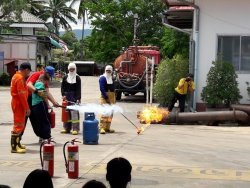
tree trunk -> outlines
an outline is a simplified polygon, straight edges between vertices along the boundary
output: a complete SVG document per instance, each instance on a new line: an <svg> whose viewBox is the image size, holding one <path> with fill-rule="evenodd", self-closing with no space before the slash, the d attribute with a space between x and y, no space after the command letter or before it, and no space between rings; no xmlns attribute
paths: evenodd
<svg viewBox="0 0 250 188"><path fill-rule="evenodd" d="M83 21L82 28L82 36L81 51L81 60L84 60L84 31L85 17L85 9L82 14Z"/></svg>

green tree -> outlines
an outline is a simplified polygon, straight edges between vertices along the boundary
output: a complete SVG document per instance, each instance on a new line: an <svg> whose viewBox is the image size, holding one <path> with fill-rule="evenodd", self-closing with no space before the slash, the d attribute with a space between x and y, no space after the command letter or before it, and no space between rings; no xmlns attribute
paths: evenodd
<svg viewBox="0 0 250 188"><path fill-rule="evenodd" d="M227 106L227 107L231 104L239 103L242 98L240 94L240 89L239 91L238 84L239 84L237 80L238 76L235 72L233 64L230 62L225 61L221 60L216 60L218 61L213 61L209 71L207 75L206 82L206 86L202 88L201 96L201 100L211 107L214 108L222 104Z"/></svg>
<svg viewBox="0 0 250 188"><path fill-rule="evenodd" d="M154 97L161 106L166 107L170 101L175 88L176 88L180 79L186 77L186 76L188 72L188 67L189 63L187 59L180 55L175 55L172 59L168 59L168 58L162 61L158 68L156 76L156 81L154 85L154 88L153 93Z"/></svg>
<svg viewBox="0 0 250 188"><path fill-rule="evenodd" d="M181 54L184 58L188 58L189 56L189 35L166 27L165 26L163 38L162 36L161 41L162 44L161 47L161 52L163 57L172 58L177 54Z"/></svg>
<svg viewBox="0 0 250 188"><path fill-rule="evenodd" d="M84 49L84 31L85 27L84 26L86 18L85 16L87 15L87 10L85 6L83 5L88 2L91 3L97 3L97 0L72 0L71 5L70 3L70 7L72 7L77 3L79 3L78 10L77 18L83 20L82 27L82 31L81 46L80 45L81 49L81 60L85 59L84 58L84 53L83 55Z"/></svg>
<svg viewBox="0 0 250 188"><path fill-rule="evenodd" d="M136 31L136 38L140 39L143 45L160 45L160 39L163 34L163 27L161 23L161 19L158 15L158 13L162 12L164 8L164 4L157 0L121 0L118 2L114 0L101 0L97 4L88 2L84 4L84 9L89 10L89 17L92 21L91 25L94 27L90 38L89 49L93 52L95 60L99 62L105 62L109 63L113 61L119 54L120 48L130 46L134 37L134 14L137 13L138 15L138 22L139 24Z"/></svg>
<svg viewBox="0 0 250 188"><path fill-rule="evenodd" d="M60 27L61 27L66 30L72 30L71 25L70 27L69 21L75 23L75 24L77 23L76 19L72 16L72 14L76 14L76 12L74 9L67 6L66 3L73 1L71 0L49 0L48 3L48 5L45 5L44 12L43 10L40 14L40 18L42 18L45 20L49 19L47 18L52 18L52 24L55 26L56 30L56 34L60 35L59 34L59 31Z"/></svg>
<svg viewBox="0 0 250 188"><path fill-rule="evenodd" d="M30 13L38 17L40 17L40 14L44 11L44 7L47 2L48 1L42 0L25 0L27 1L27 5L29 9Z"/></svg>
<svg viewBox="0 0 250 188"><path fill-rule="evenodd" d="M78 38L77 40L76 35L73 31L68 30L70 31L65 31L65 32L61 37L61 38L67 45L68 49L72 49L72 45L77 42L78 42Z"/></svg>
<svg viewBox="0 0 250 188"><path fill-rule="evenodd" d="M21 13L22 15L22 10L27 8L26 0L1 0L0 3L0 25L5 25L5 26L14 22L15 21L22 22ZM4 22L3 20L4 18Z"/></svg>

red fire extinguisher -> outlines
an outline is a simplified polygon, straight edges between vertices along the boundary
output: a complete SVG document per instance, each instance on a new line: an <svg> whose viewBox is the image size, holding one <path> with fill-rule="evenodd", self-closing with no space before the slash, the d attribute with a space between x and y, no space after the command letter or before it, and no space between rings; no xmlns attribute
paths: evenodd
<svg viewBox="0 0 250 188"><path fill-rule="evenodd" d="M74 179L78 178L79 174L79 158L78 145L75 145L75 141L76 142L82 143L78 141L76 141L77 138L70 141L68 141L64 144L63 151L65 162L66 169L66 173L68 173L68 178L73 179ZM65 153L65 148L68 143L72 143L67 147L68 151L68 161L67 161Z"/></svg>
<svg viewBox="0 0 250 188"><path fill-rule="evenodd" d="M45 141L41 143L40 150L40 157L42 169L48 171L49 173L51 178L53 177L54 173L54 144L51 144L51 140L49 138L48 141ZM42 155L42 146L43 148L43 158Z"/></svg>
<svg viewBox="0 0 250 188"><path fill-rule="evenodd" d="M68 106L68 102L66 100L62 102L62 117L61 118L62 122L67 122L68 120L68 112L66 110L66 106Z"/></svg>
<svg viewBox="0 0 250 188"><path fill-rule="evenodd" d="M53 109L51 109L50 116L51 128L55 128L55 111L54 113Z"/></svg>

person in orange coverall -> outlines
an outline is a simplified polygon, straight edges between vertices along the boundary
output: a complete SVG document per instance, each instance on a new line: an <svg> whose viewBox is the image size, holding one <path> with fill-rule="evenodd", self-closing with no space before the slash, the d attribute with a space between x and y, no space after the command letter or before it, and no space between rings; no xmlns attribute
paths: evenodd
<svg viewBox="0 0 250 188"><path fill-rule="evenodd" d="M25 117L30 115L30 109L27 101L28 95L28 89L27 87L25 78L29 75L31 70L31 66L29 62L25 62L20 65L20 70L16 72L16 74L12 77L11 81L11 85L10 92L12 97L11 104L12 109L14 118L14 122L13 129L11 132L11 153L25 153L26 151L25 146L20 144L20 134L23 132L24 128L25 121Z"/></svg>

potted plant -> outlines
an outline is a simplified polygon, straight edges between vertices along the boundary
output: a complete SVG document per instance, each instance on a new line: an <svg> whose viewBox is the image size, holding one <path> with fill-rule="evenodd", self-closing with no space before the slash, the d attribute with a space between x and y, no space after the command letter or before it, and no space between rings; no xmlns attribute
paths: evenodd
<svg viewBox="0 0 250 188"><path fill-rule="evenodd" d="M212 66L207 74L206 85L202 90L201 95L201 100L206 103L206 107L215 108L221 107L225 107L229 109L230 105L230 104L234 104L239 103L240 99L242 99L238 86L238 84L237 80L238 76L235 72L233 65L229 62L221 60L217 60L212 62Z"/></svg>

